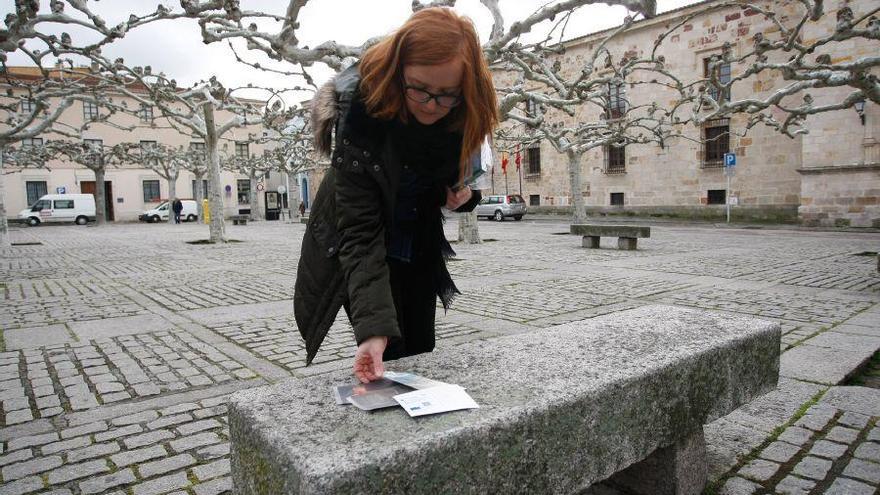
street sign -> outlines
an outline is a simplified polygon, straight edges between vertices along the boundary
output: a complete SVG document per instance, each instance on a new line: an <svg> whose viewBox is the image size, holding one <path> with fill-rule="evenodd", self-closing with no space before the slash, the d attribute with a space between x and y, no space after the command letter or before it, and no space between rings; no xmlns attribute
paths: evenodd
<svg viewBox="0 0 880 495"><path fill-rule="evenodd" d="M736 167L734 166L725 166L723 169L723 175L727 177L731 177L735 176L735 171Z"/></svg>
<svg viewBox="0 0 880 495"><path fill-rule="evenodd" d="M56 187L56 193L59 194L65 194L66 192L66 187L64 186L60 186Z"/></svg>
<svg viewBox="0 0 880 495"><path fill-rule="evenodd" d="M724 166L727 167L732 167L736 165L736 157L735 153L725 153L724 156Z"/></svg>
<svg viewBox="0 0 880 495"><path fill-rule="evenodd" d="M286 187L283 185L279 185L277 188L277 193L283 195L286 191Z"/></svg>

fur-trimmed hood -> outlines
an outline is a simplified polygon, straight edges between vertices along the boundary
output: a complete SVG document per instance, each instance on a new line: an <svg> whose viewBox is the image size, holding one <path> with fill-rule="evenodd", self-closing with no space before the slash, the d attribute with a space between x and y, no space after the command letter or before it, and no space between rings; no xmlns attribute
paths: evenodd
<svg viewBox="0 0 880 495"><path fill-rule="evenodd" d="M340 115L344 114L356 94L360 78L357 63L339 73L321 87L316 94L311 105L311 117L315 147L319 152L329 157L332 152L332 132Z"/></svg>

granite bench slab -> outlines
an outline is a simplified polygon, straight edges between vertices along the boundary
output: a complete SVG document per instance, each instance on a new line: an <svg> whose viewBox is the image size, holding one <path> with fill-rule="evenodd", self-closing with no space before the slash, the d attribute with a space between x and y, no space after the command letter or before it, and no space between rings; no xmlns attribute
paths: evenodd
<svg viewBox="0 0 880 495"><path fill-rule="evenodd" d="M618 237L618 248L622 250L635 250L637 247L637 238L650 238L650 227L642 226L618 225L590 224L572 224L570 227L570 232L575 235L579 235L583 236L582 246L589 248L600 248L600 237Z"/></svg>
<svg viewBox="0 0 880 495"><path fill-rule="evenodd" d="M237 393L230 398L229 412L233 485L237 494L468 493L576 493L619 472L635 474L631 489L644 494L638 483L650 482L649 493L699 493L705 483L705 459L702 426L774 388L778 380L780 325L752 318L661 305L649 306L514 336L465 343L386 364L390 368L464 386L481 408L412 419L400 408L368 413L350 406L335 405L331 387L352 382L350 369L283 382Z"/></svg>

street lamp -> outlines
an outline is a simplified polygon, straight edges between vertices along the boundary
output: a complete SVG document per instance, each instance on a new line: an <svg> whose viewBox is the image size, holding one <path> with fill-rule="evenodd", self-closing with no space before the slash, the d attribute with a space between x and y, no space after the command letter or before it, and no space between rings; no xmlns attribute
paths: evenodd
<svg viewBox="0 0 880 495"><path fill-rule="evenodd" d="M865 101L861 100L854 104L854 108L858 115L863 126L866 124L865 110Z"/></svg>

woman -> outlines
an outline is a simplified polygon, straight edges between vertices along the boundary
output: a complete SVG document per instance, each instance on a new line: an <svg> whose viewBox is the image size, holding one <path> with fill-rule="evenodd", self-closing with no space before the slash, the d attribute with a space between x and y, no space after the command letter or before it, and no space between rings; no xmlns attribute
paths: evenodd
<svg viewBox="0 0 880 495"><path fill-rule="evenodd" d="M315 197L301 252L294 297L295 316L307 350L307 363L311 362L341 306L345 307L357 341L354 374L365 383L382 377L384 361L433 350L435 309L438 296L446 309L457 290L445 266L445 258L454 254L444 236L442 207L461 212L471 211L480 199L480 193L461 186L468 172L468 158L479 151L482 140L498 123L494 88L472 23L447 8L429 8L418 11L392 35L370 48L359 62L323 87L313 101L312 120L317 148L330 155L331 165ZM330 154L331 130L335 132L335 146Z"/></svg>

